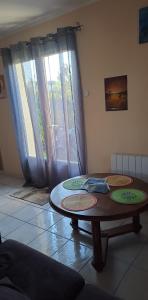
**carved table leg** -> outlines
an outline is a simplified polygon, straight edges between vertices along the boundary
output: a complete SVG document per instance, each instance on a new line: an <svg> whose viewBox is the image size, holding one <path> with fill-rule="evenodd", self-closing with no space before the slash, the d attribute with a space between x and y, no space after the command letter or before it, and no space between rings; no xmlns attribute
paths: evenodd
<svg viewBox="0 0 148 300"><path fill-rule="evenodd" d="M93 259L92 264L97 271L101 271L102 270L104 265L103 260L102 250L101 237L100 222L98 221L93 221L91 222L92 224L92 229L93 245Z"/></svg>
<svg viewBox="0 0 148 300"><path fill-rule="evenodd" d="M141 230L142 226L140 223L140 218L139 214L135 216L133 216L133 218L134 232L137 233Z"/></svg>
<svg viewBox="0 0 148 300"><path fill-rule="evenodd" d="M73 230L79 230L78 225L78 220L76 219L71 219L70 225L72 226Z"/></svg>

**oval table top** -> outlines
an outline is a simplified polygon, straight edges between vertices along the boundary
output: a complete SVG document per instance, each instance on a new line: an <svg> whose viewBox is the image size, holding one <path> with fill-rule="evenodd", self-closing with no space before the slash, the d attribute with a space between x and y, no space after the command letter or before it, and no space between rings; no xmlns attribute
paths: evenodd
<svg viewBox="0 0 148 300"><path fill-rule="evenodd" d="M110 186L110 190L107 194L97 193L92 193L98 200L95 206L89 209L81 211L71 211L67 210L61 206L62 200L67 197L76 194L88 194L88 192L84 190L68 190L63 187L63 181L59 184L52 190L50 198L50 206L58 212L68 217L83 220L93 221L97 220L104 221L108 221L130 217L148 209L148 184L140 179L130 176L133 180L131 183L123 187L114 187ZM111 199L111 192L120 188L131 188L138 189L146 193L146 200L139 204L120 204L116 202ZM75 178L83 177L86 178L92 177L99 178L104 178L111 175L116 175L109 173L98 173L94 174L89 174L85 176L79 176Z"/></svg>

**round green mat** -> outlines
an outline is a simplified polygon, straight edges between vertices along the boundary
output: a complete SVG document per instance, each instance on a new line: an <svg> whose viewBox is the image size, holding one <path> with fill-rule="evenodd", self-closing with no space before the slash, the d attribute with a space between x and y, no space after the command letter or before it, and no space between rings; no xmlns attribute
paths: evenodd
<svg viewBox="0 0 148 300"><path fill-rule="evenodd" d="M66 181L63 183L63 187L66 189L73 190L77 190L81 189L82 184L84 184L84 182L88 179L84 178L74 178L70 179Z"/></svg>
<svg viewBox="0 0 148 300"><path fill-rule="evenodd" d="M146 199L146 193L143 192L143 191L136 189L120 189L113 191L111 194L111 198L116 202L123 204L138 204L144 202Z"/></svg>

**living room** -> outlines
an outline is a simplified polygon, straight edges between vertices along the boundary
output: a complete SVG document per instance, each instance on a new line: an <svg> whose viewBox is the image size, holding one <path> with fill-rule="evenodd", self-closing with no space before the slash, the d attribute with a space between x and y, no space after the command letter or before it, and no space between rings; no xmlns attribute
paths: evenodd
<svg viewBox="0 0 148 300"><path fill-rule="evenodd" d="M147 51L148 43L139 43L139 9L148 6L148 0L102 0L98 1L82 1L84 5L64 11L59 12L52 17L47 15L42 19L35 19L31 21L31 17L18 28L12 28L1 36L0 43L0 48L5 48L22 41L28 41L34 37L43 36L56 32L57 28L81 25L81 30L76 32L77 44L83 95L84 118L87 154L88 173L109 172L112 153L131 153L137 155L148 155L148 143L145 132L147 127ZM0 161L1 171L1 217L0 226L8 229L2 235L3 239L14 238L29 245L40 236L41 240L47 243L48 230L54 234L59 234L59 247L46 252L52 254L63 263L67 260L67 264L77 269L89 280L104 289L125 299L146 299L145 291L147 284L145 279L147 272L146 246L147 228L148 220L145 212L142 221L145 225L140 237L129 235L120 239L115 248L113 241L112 249L106 266L102 273L96 273L88 263L91 258L91 239L85 235L75 237L80 243L82 256L74 253L73 234L69 224L69 220L56 213L46 205L44 208L21 201L14 200L13 205L7 195L24 183L10 104L8 94L5 98L0 99L0 149L1 157ZM120 76L127 77L127 109L114 111L106 110L105 93L105 79ZM41 225L37 225L37 214L42 219L47 220ZM5 73L1 59L0 64L0 74ZM49 247L43 247L43 242L40 242L45 253ZM3 223L3 213L8 219ZM22 224L25 231L18 231ZM34 7L29 7L30 14ZM26 236L30 229L30 236ZM120 243L125 246L120 248ZM15 9L11 6L10 11Z"/></svg>

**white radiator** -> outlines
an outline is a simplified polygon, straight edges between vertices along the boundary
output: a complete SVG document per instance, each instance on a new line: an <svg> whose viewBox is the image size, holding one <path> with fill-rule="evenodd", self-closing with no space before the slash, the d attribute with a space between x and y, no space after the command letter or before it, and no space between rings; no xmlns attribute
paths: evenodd
<svg viewBox="0 0 148 300"><path fill-rule="evenodd" d="M116 173L125 174L137 177L138 178L140 178L147 182L148 182L148 156L144 155L125 154L115 153L116 154L112 154L111 161L111 172Z"/></svg>

